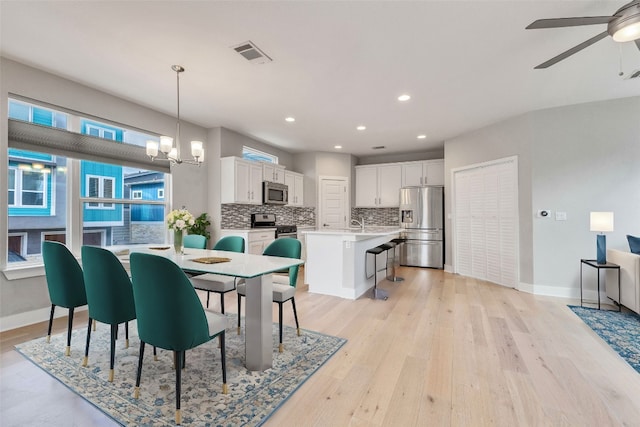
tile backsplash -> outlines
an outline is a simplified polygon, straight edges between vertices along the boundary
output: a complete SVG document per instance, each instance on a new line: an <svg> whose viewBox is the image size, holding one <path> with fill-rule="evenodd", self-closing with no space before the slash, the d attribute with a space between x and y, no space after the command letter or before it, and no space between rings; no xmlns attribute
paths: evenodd
<svg viewBox="0 0 640 427"><path fill-rule="evenodd" d="M267 213L276 215L276 221L277 225L295 225L302 226L304 225L315 226L315 208L309 207L298 207L271 205L257 205L235 204L221 204L221 229L251 228L251 213Z"/></svg>
<svg viewBox="0 0 640 427"><path fill-rule="evenodd" d="M386 226L399 226L399 211L397 207L393 208L351 208L351 218L359 220L364 216L365 224L369 225Z"/></svg>
<svg viewBox="0 0 640 427"><path fill-rule="evenodd" d="M250 228L250 218L252 213L268 213L276 215L277 225L315 226L316 222L316 208L310 207L296 207L272 205L221 204L221 229L227 229ZM398 208L351 208L351 218L358 220L363 216L367 225L389 226L399 226L399 217Z"/></svg>

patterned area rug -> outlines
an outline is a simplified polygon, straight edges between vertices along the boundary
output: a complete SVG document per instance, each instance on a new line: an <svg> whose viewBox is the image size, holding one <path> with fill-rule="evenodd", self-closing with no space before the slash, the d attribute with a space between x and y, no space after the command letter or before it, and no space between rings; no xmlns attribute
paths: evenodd
<svg viewBox="0 0 640 427"><path fill-rule="evenodd" d="M640 374L640 316L634 313L628 313L596 309L569 305L574 312L630 365Z"/></svg>
<svg viewBox="0 0 640 427"><path fill-rule="evenodd" d="M298 337L294 328L284 326L284 353L278 353L278 323L273 323L273 368L263 372L249 372L244 366L244 332L239 336L236 331L237 316L227 313L228 322L226 339L228 395L222 395L222 378L218 340L213 340L187 352L186 367L182 374L182 425L205 426L256 426L261 424L347 341L343 339L306 330ZM98 324L97 331L92 333L88 367L81 366L86 338L86 327L73 332L71 356L65 358L66 332L52 337L49 345L41 338L16 346L20 353L122 425L159 426L174 425L175 403L175 375L172 352L158 349L158 361L154 361L151 346L146 346L139 400L133 399L139 346L135 322L130 322L130 347L125 349L124 326L120 326L116 355L114 383L108 383L109 363L109 325Z"/></svg>

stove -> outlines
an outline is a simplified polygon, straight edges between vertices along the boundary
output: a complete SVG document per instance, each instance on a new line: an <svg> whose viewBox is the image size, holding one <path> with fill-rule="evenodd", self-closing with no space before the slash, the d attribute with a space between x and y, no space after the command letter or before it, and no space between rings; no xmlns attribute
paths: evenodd
<svg viewBox="0 0 640 427"><path fill-rule="evenodd" d="M275 228L275 238L290 237L297 238L297 225L276 225L276 218L275 214L251 214L251 228Z"/></svg>

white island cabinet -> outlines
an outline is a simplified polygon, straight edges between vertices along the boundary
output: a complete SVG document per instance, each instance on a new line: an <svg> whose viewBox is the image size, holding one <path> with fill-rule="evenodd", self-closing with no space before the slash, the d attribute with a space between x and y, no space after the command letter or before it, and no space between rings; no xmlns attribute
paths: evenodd
<svg viewBox="0 0 640 427"><path fill-rule="evenodd" d="M364 230L344 229L327 229L315 231L307 230L298 230L305 235L306 245L305 281L309 286L309 292L335 296L355 300L374 286L374 277L366 279L365 262L365 254L367 250L398 237L401 230L397 227L371 227ZM378 254L378 269L385 265L387 253ZM369 255L368 273L373 275L373 255ZM384 270L378 274L378 281L382 280L384 276Z"/></svg>

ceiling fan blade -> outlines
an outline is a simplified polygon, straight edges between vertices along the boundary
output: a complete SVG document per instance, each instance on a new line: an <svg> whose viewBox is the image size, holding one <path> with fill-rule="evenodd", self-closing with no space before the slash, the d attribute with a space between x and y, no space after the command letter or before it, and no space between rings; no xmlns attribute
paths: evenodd
<svg viewBox="0 0 640 427"><path fill-rule="evenodd" d="M612 16L599 16L597 17L580 17L564 18L544 19L540 19L535 21L526 27L526 29L539 29L554 28L578 26L600 24L606 24L616 17Z"/></svg>
<svg viewBox="0 0 640 427"><path fill-rule="evenodd" d="M583 42L547 61L535 67L535 69L543 69L555 64L580 51L602 39L608 36L608 32L605 31Z"/></svg>

